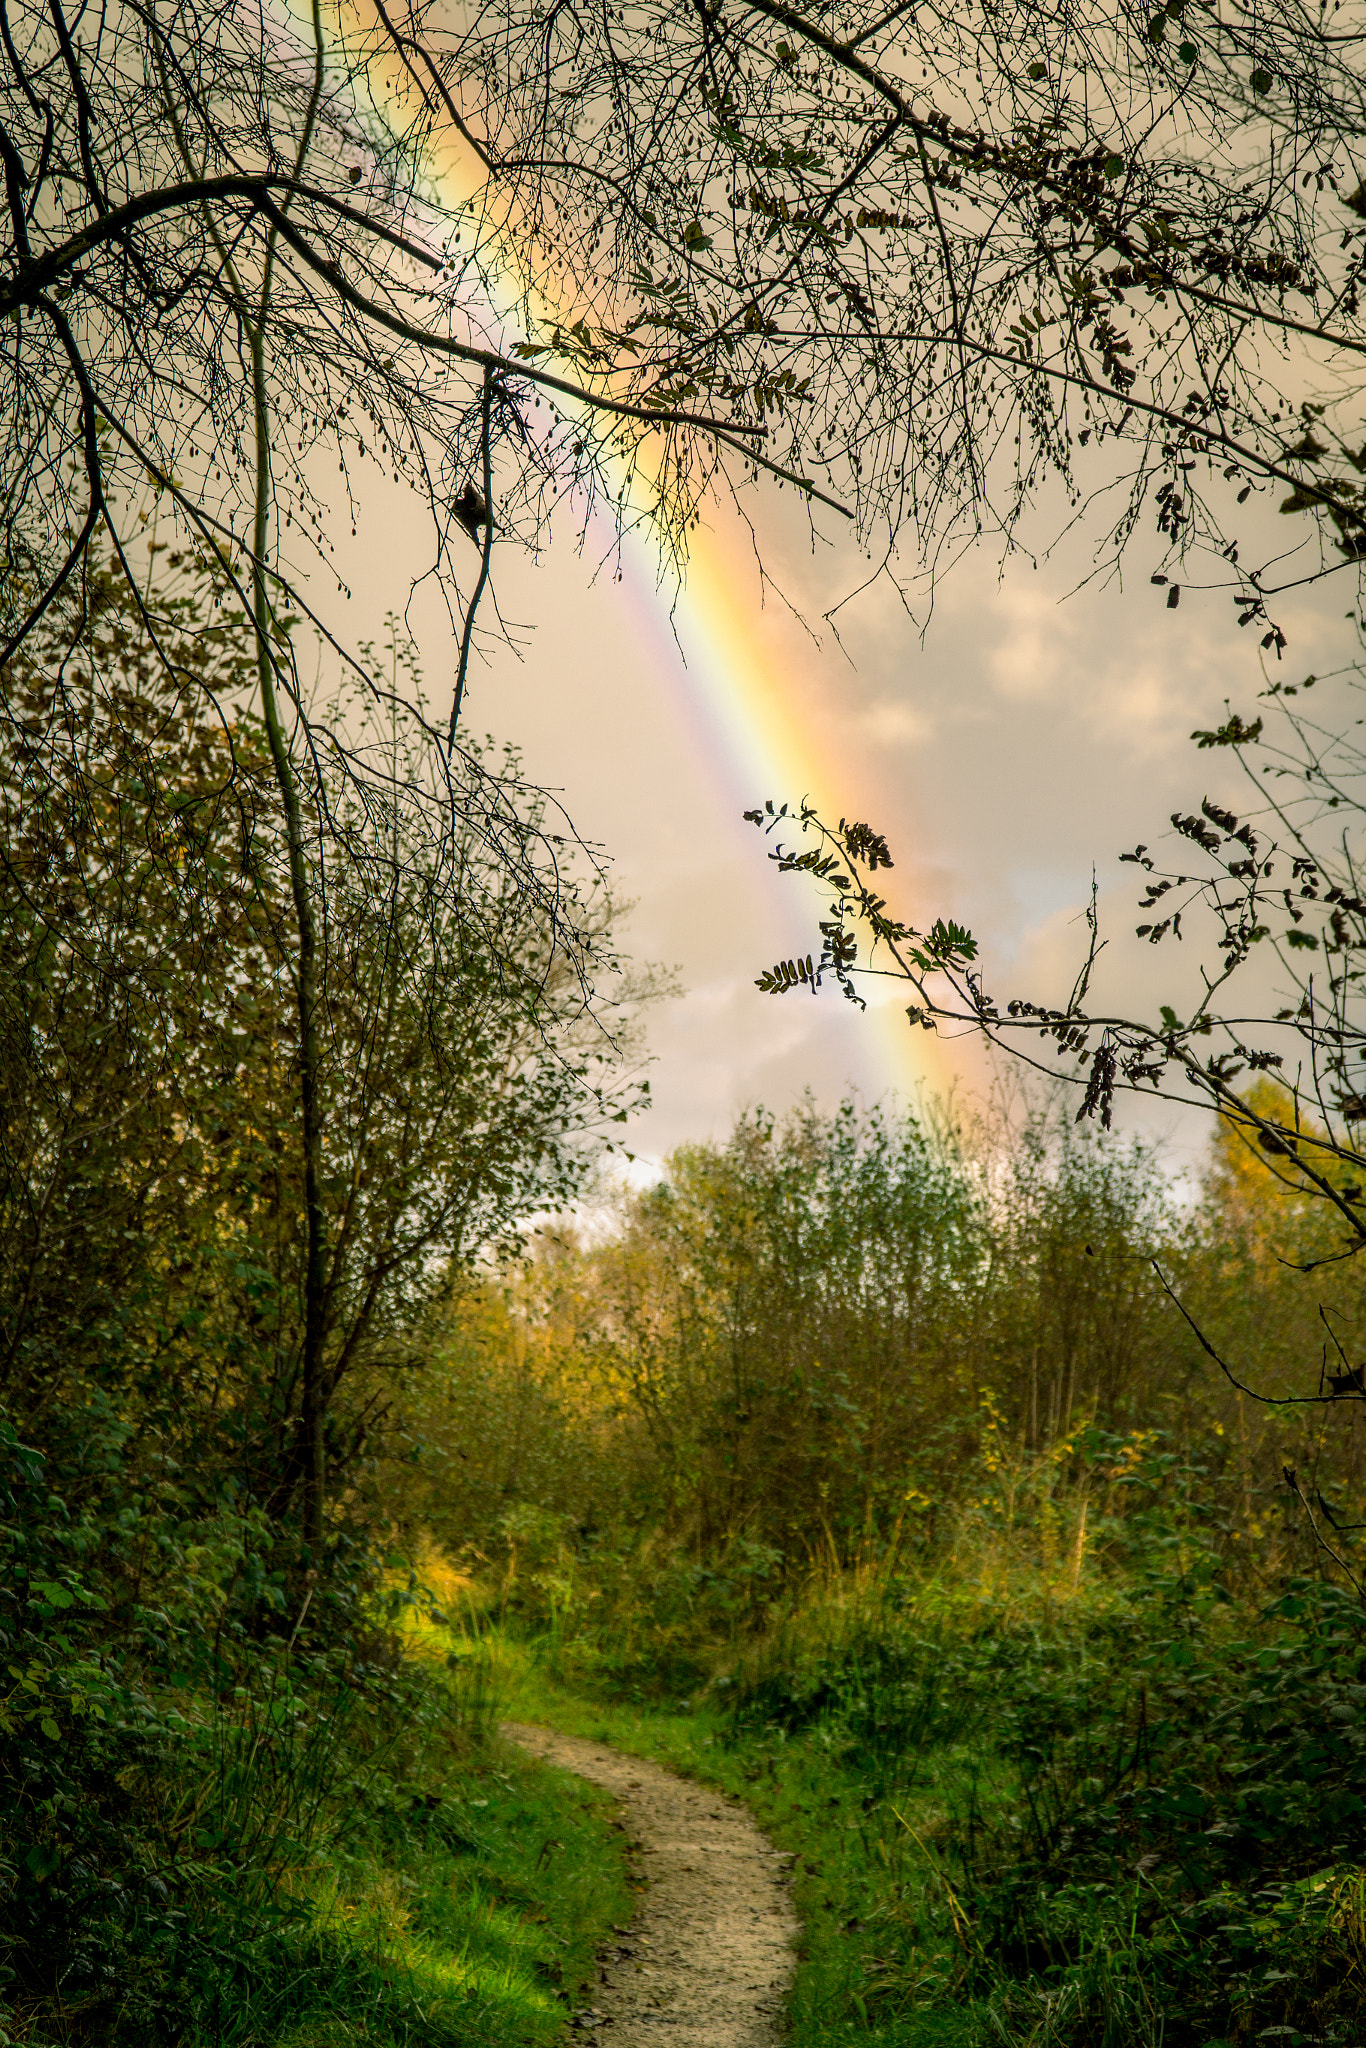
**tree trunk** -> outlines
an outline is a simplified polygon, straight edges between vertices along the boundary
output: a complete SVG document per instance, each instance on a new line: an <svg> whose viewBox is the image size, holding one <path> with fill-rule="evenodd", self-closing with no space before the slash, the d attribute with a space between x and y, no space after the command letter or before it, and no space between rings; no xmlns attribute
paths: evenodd
<svg viewBox="0 0 1366 2048"><path fill-rule="evenodd" d="M301 1530L305 1543L315 1552L321 1541L326 1478L323 1429L326 1406L324 1367L327 1229L321 1193L321 1117L318 1040L317 939L297 781L278 710L270 625L272 616L265 569L269 511L269 420L265 384L264 337L258 326L251 333L257 476L252 579L259 688L275 775L284 808L291 891L298 938L296 985L301 1132L303 1144L306 1251L300 1402L295 1450L290 1461L297 1475L301 1506Z"/></svg>

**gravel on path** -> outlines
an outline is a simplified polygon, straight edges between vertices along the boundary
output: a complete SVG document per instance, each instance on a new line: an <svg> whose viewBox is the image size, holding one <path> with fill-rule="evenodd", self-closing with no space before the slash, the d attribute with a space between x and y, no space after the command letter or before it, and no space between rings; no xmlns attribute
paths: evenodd
<svg viewBox="0 0 1366 2048"><path fill-rule="evenodd" d="M523 1724L506 1723L502 1734L532 1754L614 1793L645 1884L636 1920L599 1958L599 1984L572 2023L580 2039L598 2039L604 2048L779 2048L783 1999L793 1976L798 1925L788 1892L791 1858L770 1844L740 1804L651 1763L621 1754L606 1745Z"/></svg>

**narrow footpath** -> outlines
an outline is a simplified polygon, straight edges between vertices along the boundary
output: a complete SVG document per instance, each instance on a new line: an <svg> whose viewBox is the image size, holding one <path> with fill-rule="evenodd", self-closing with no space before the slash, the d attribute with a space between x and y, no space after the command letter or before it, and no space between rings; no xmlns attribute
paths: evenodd
<svg viewBox="0 0 1366 2048"><path fill-rule="evenodd" d="M783 1997L792 1979L798 1925L788 1892L791 1858L769 1843L740 1804L645 1761L626 1756L601 1744L522 1724L507 1723L502 1734L539 1758L573 1772L616 1795L641 1873L647 1880L636 1920L599 1959L599 1982L573 2023L582 2037L599 2037L607 2048L779 2048Z"/></svg>

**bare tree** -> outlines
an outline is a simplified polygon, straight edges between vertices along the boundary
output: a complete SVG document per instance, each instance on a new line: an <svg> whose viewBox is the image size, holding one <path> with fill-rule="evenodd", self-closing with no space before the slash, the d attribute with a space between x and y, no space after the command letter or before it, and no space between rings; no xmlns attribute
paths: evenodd
<svg viewBox="0 0 1366 2048"><path fill-rule="evenodd" d="M909 526L913 573L978 534L1033 546L1025 514L1041 503L1058 524L1082 518L1103 557L1117 558L1146 508L1165 558L1202 554L1266 634L1273 590L1358 558L1365 529L1358 451L1362 391L1363 41L1344 15L1280 0L1018 6L999 0L890 6L847 0L813 10L789 0L585 7L553 0L492 0L443 38L420 5L404 15L423 135L458 106L483 162L491 231L530 221L537 230L522 306L541 359L770 424L769 457L846 505L874 559L890 561ZM1318 538L1272 577L1239 548L1240 504L1264 492L1318 517Z"/></svg>
<svg viewBox="0 0 1366 2048"><path fill-rule="evenodd" d="M811 16L782 0L601 9L517 0L447 14L426 0L315 7L310 38L250 6L152 0L70 23L60 6L6 4L2 110L11 271L0 290L18 396L3 493L39 605L132 478L158 480L188 519L252 548L261 481L290 546L328 547L318 450L332 447L348 510L371 458L417 490L461 645L458 697L494 538L535 541L566 492L650 521L679 557L703 492L766 471L852 516L873 555L889 562L908 523L919 569L960 536L1033 544L1024 514L1041 499L1115 556L1147 507L1165 559L1203 550L1261 632L1277 637L1268 602L1284 584L1356 562L1365 530L1357 442L1364 355L1359 280L1366 245L1361 38L1285 0L1248 9L1198 4L879 8L853 0ZM1239 543L1239 503L1264 492L1315 519L1318 538L1272 576ZM12 595L11 638L28 616Z"/></svg>
<svg viewBox="0 0 1366 2048"><path fill-rule="evenodd" d="M0 148L5 169L8 272L0 296L14 389L3 468L7 530L17 537L2 659L77 568L99 524L123 547L138 528L132 501L148 481L201 538L236 545L256 577L285 582L289 547L331 553L329 527L355 506L366 461L415 489L431 523L431 568L448 587L455 623L464 624L458 589L472 534L536 540L558 492L601 488L607 459L637 431L663 437L664 474L683 477L696 429L713 426L763 441L738 421L711 421L652 392L620 396L498 348L501 250L433 180L431 162L390 117L388 79L375 73L391 42L382 14L366 35L345 9L318 1L305 36L256 5L136 3L69 20L61 5L11 3L4 8ZM574 440L532 422L540 392L574 419ZM330 447L343 482L321 498L322 454ZM497 504L489 518L482 500L496 465Z"/></svg>

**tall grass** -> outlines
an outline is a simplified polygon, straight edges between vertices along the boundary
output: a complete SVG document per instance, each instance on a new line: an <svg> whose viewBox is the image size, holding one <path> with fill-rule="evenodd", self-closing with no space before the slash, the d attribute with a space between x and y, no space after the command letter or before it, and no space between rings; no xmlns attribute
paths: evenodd
<svg viewBox="0 0 1366 2048"><path fill-rule="evenodd" d="M999 1452L930 1552L916 1531L913 1501L897 1537L840 1566L829 1556L769 1604L758 1627L737 1624L734 1585L694 1604L686 1635L670 1638L655 1605L626 1627L613 1562L593 1595L591 1556L558 1556L556 1574L574 1574L577 1631L521 1614L522 1649L504 1647L505 1669L523 1659L523 1712L537 1712L680 1763L742 1791L798 1859L798 1903L807 1927L791 2025L804 2048L849 2044L1010 2043L1012 2048L1206 2048L1257 2040L1348 2045L1366 2037L1366 1964L1361 1913L1366 1853L1366 1619L1352 1597L1318 1578L1283 1579L1272 1598L1236 1578L1203 1509L1197 1465L1154 1436L1091 1436L1054 1459ZM679 1685L680 1645L695 1675L685 1697Z"/></svg>

